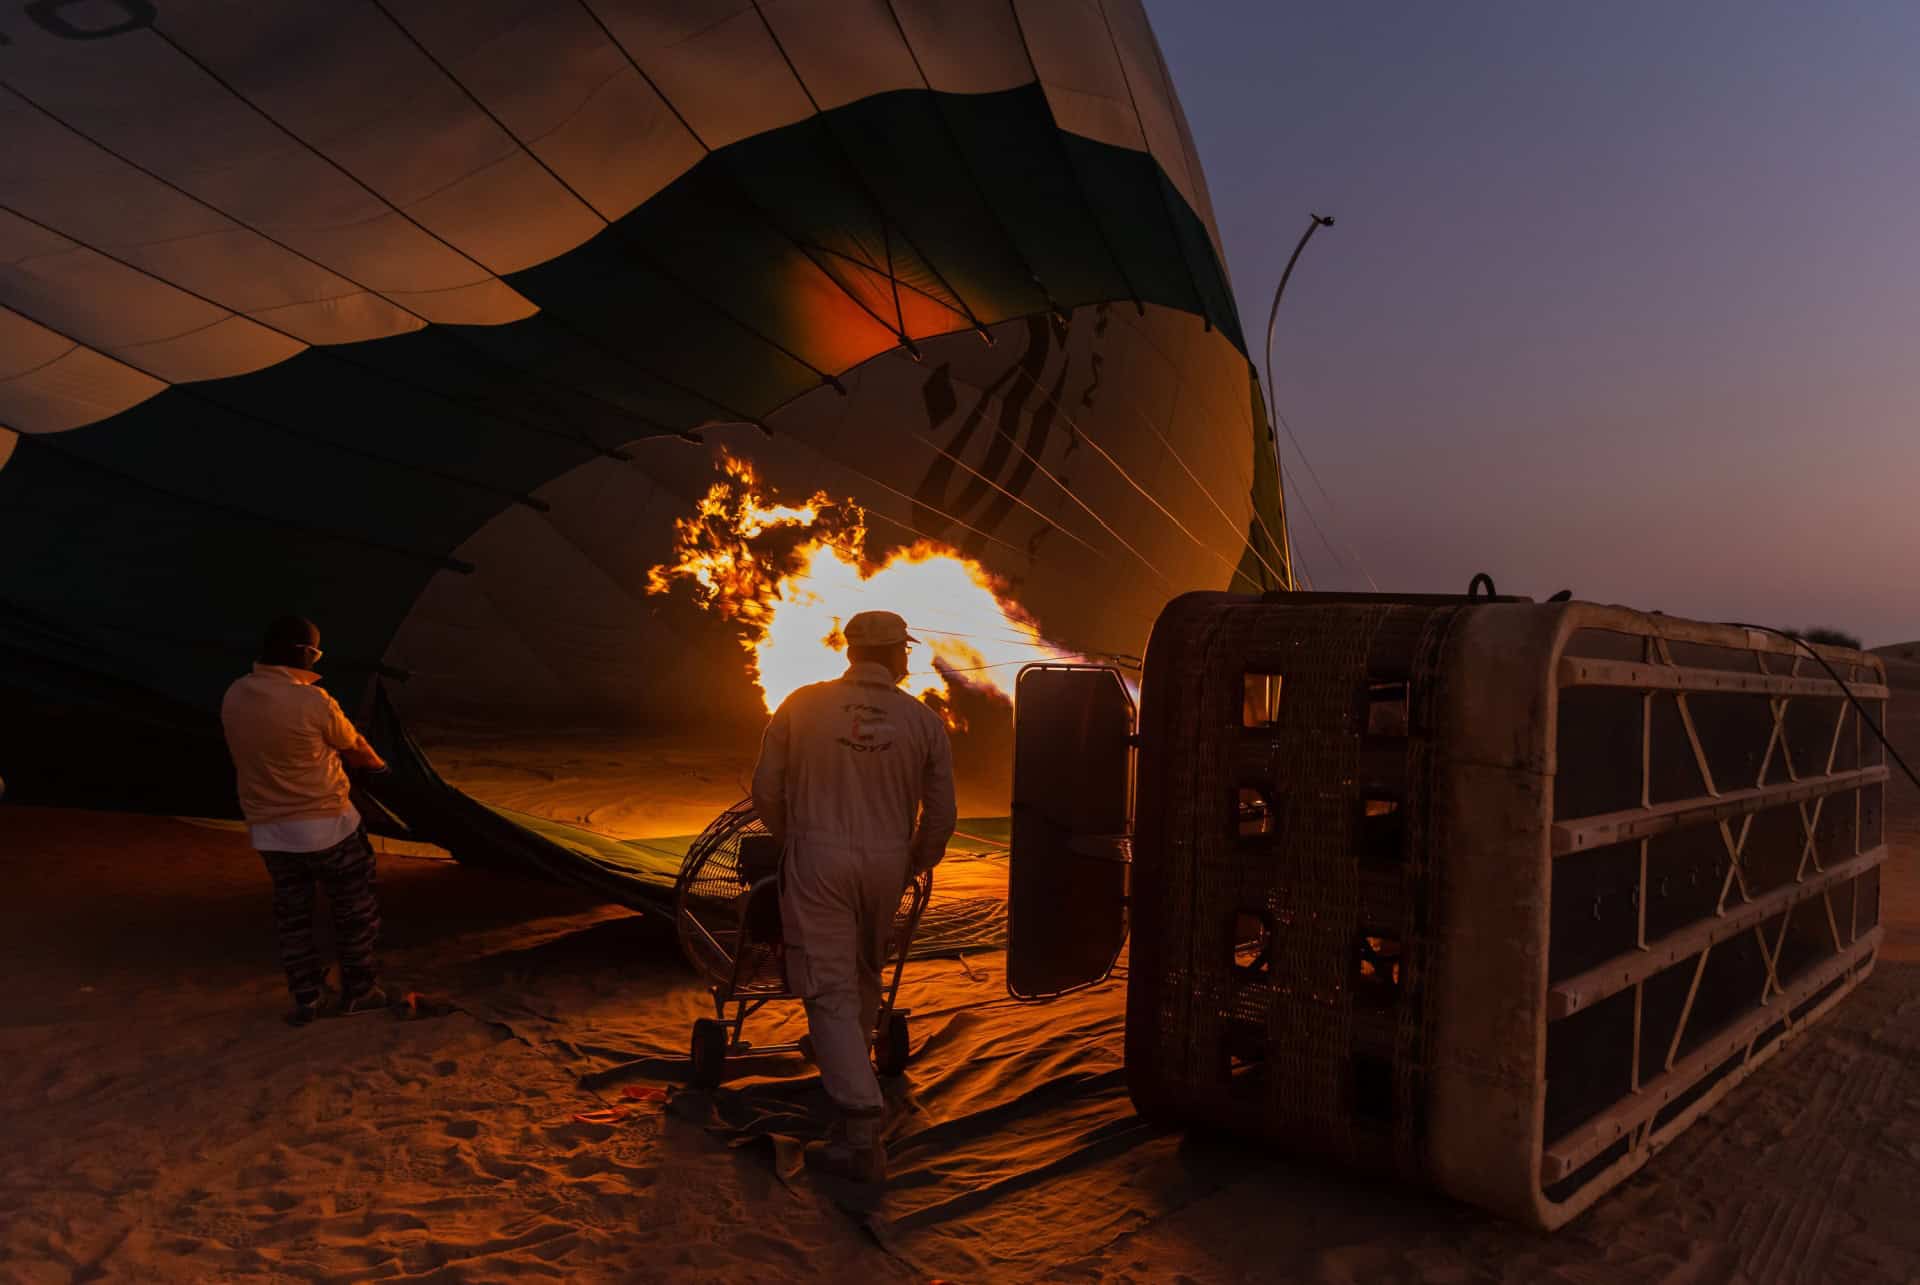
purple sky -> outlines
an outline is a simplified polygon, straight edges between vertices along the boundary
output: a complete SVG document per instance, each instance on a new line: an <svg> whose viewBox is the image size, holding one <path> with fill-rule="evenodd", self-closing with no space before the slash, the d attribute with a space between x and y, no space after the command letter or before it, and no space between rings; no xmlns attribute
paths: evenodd
<svg viewBox="0 0 1920 1285"><path fill-rule="evenodd" d="M1332 497L1330 505L1285 446L1295 551L1319 588L1365 588L1355 557L1384 589L1458 591L1482 568L1507 592L1576 595L1702 618L1846 628L1871 645L1920 638L1920 431L1920 23L1920 6L1903 0L1830 6L1733 0L1573 5L1147 0L1205 165L1250 342L1260 344L1273 287L1311 208L1339 219L1315 236L1289 288L1274 346L1278 400ZM1302 506L1311 507L1343 562L1335 560Z"/></svg>

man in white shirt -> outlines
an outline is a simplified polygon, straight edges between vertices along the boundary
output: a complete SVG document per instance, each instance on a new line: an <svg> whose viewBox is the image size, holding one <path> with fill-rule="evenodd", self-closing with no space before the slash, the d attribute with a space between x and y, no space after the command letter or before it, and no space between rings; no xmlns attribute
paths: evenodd
<svg viewBox="0 0 1920 1285"><path fill-rule="evenodd" d="M902 891L910 878L940 862L957 820L950 748L945 725L926 705L900 690L912 639L902 618L891 612L861 612L845 623L850 666L841 678L800 688L783 701L766 731L751 790L759 818L782 843L781 905L788 978L803 998L821 1079L840 1116L830 1141L809 1150L808 1160L845 1177L872 1182L885 1178L884 1101L870 1058L882 986L882 968Z"/></svg>
<svg viewBox="0 0 1920 1285"><path fill-rule="evenodd" d="M273 907L281 958L295 1006L288 1020L298 1026L312 1021L321 1009L326 968L312 936L316 885L326 886L341 968L340 1012L353 1014L385 1007L388 999L376 980L372 955L380 920L374 889L375 862L360 816L351 803L346 764L381 772L387 767L329 694L315 684L320 676L312 670L322 656L318 627L300 617L285 617L270 625L253 671L231 684L222 703L222 724L235 766L241 811L273 881Z"/></svg>

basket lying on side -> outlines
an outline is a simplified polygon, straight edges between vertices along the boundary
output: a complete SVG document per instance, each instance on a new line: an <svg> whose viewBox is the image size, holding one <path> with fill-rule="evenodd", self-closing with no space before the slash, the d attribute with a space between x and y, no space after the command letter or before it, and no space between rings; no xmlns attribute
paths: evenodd
<svg viewBox="0 0 1920 1285"><path fill-rule="evenodd" d="M1153 633L1143 695L1126 1064L1142 1112L1262 1134L1286 1148L1410 1178L1540 1227L1560 1226L1617 1183L1870 972L1879 938L1884 751L1823 665L1788 638L1593 605L1301 595L1273 601L1195 594L1171 604ZM1823 646L1816 651L1880 724L1887 692L1877 657Z"/></svg>

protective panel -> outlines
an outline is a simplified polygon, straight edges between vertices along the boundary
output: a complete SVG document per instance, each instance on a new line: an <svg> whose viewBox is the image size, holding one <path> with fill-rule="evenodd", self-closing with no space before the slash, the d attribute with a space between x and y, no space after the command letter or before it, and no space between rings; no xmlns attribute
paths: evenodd
<svg viewBox="0 0 1920 1285"><path fill-rule="evenodd" d="M1108 666L1041 665L1023 669L1016 686L1014 784L1009 877L1007 986L1015 998L1044 998L1106 979L1126 939L1133 704L1118 670Z"/></svg>

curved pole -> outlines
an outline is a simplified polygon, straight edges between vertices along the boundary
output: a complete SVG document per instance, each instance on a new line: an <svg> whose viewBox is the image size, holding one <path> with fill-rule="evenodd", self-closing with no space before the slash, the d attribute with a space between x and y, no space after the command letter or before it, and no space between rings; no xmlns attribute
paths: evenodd
<svg viewBox="0 0 1920 1285"><path fill-rule="evenodd" d="M1276 395L1272 371L1272 353L1275 325L1280 302L1295 266L1309 240L1321 226L1333 226L1334 218L1311 213L1309 225L1294 248L1277 286L1270 311L1263 354L1266 378L1266 407L1269 418L1269 435L1273 445L1276 478L1281 504L1282 561L1288 579L1287 590L1295 589L1291 550L1291 538L1285 508L1285 483L1275 424L1277 414L1274 403Z"/></svg>

